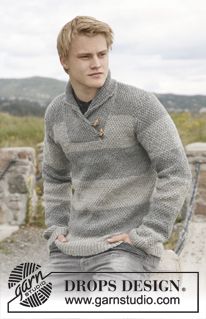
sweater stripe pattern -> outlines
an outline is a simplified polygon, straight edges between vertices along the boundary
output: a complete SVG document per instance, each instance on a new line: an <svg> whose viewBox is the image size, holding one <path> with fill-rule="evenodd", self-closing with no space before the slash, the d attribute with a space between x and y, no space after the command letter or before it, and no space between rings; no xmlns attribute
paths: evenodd
<svg viewBox="0 0 206 319"><path fill-rule="evenodd" d="M65 93L55 98L48 107L45 116L45 129L43 170L45 209L47 229L44 234L48 241L50 249L56 245L63 253L75 256L87 256L97 254L119 245L122 241L111 244L106 241L113 235L128 232L133 248L142 249L145 253L160 257L163 249L163 243L169 238L176 218L183 204L191 184L191 174L185 152L176 128L167 111L153 94L129 85L112 80L110 72L103 86L92 101L87 111L82 114L74 98L70 82L68 82ZM61 234L66 236L67 242L61 243L56 237Z"/></svg>

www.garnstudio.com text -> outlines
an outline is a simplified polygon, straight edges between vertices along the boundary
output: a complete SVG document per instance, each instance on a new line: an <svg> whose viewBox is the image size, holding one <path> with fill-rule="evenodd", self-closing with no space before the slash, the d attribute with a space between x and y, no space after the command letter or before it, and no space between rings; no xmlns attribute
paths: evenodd
<svg viewBox="0 0 206 319"><path fill-rule="evenodd" d="M65 301L67 305L94 305L95 307L99 307L103 305L176 305L180 304L180 298L178 297L157 297L159 298L148 297L145 295L141 295L138 297L132 297L128 295L124 297L94 297L96 298L88 297L65 297Z"/></svg>

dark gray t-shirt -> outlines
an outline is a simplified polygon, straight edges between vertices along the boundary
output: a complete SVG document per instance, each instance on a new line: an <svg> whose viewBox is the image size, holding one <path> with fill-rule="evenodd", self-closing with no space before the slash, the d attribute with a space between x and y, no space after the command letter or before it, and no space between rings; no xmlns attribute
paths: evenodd
<svg viewBox="0 0 206 319"><path fill-rule="evenodd" d="M76 95L73 89L72 91L73 95L80 109L83 114L87 111L90 104L92 100L91 100L87 102L80 100Z"/></svg>

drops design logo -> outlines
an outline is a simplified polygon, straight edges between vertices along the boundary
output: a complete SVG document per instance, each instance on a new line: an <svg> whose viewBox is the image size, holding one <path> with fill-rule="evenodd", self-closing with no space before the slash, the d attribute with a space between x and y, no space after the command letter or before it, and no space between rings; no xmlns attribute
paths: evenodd
<svg viewBox="0 0 206 319"><path fill-rule="evenodd" d="M41 267L40 265L33 263L22 263L15 267L10 274L8 284L9 289L15 288L15 296L20 298L20 304L27 307L37 307L41 305L46 302L49 298L52 290L52 282L46 282L45 278L44 278L40 269Z"/></svg>

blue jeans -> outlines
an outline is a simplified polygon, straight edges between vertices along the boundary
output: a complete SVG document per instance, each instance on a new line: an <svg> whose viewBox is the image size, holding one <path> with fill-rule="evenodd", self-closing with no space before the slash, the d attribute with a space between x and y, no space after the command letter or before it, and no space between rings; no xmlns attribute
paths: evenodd
<svg viewBox="0 0 206 319"><path fill-rule="evenodd" d="M148 272L155 271L161 259L155 256L148 255L144 252L137 254L122 250L112 250L112 249L95 255L84 257L66 255L61 252L50 252L50 261L47 267L47 273L52 272L59 272L58 274L54 273L50 275L52 279L53 285L61 290L65 279L69 279L78 278L80 280L92 280L125 279L134 279L134 274L130 274L135 272L135 279L143 279L146 275L148 279L148 274L142 273L143 272ZM62 272L72 272L67 274Z"/></svg>

